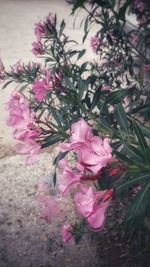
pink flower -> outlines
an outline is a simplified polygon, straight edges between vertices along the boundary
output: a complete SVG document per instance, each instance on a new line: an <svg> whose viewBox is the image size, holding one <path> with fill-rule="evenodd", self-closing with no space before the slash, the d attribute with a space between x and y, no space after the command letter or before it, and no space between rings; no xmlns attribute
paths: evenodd
<svg viewBox="0 0 150 267"><path fill-rule="evenodd" d="M34 164L36 162L37 158L38 154L39 155L41 147L35 140L30 140L30 138L27 142L27 139L25 144L21 143L23 144L20 143L16 145L16 152L23 154L29 154L29 156L27 156L26 161L27 164Z"/></svg>
<svg viewBox="0 0 150 267"><path fill-rule="evenodd" d="M150 72L150 64L144 64L144 68L145 72Z"/></svg>
<svg viewBox="0 0 150 267"><path fill-rule="evenodd" d="M55 19L53 15L51 14L53 13L49 13L49 15L47 16L45 21L43 22L39 22L35 24L35 34L37 38L38 41L40 41L42 37L46 37L48 34L49 28L54 27L56 22L55 23Z"/></svg>
<svg viewBox="0 0 150 267"><path fill-rule="evenodd" d="M113 176L117 174L120 170L120 168L114 168L109 172L109 176Z"/></svg>
<svg viewBox="0 0 150 267"><path fill-rule="evenodd" d="M106 211L109 204L109 201L105 202L101 204L96 206L96 207L93 211L89 216L87 219L88 222L91 227L95 229L99 229L102 228L105 222L106 215Z"/></svg>
<svg viewBox="0 0 150 267"><path fill-rule="evenodd" d="M14 91L16 92L13 92L9 101L7 104L7 108L9 112L9 117L7 121L7 125L14 128L14 132L13 134L15 139L26 142L24 143L26 144L17 144L16 147L17 152L22 153L29 153L29 155L27 158L26 162L30 164L35 162L40 150L41 146L36 142L36 138L38 138L41 133L40 129L38 129L36 124L35 121L35 114L34 112L30 110L28 101L23 95L18 92Z"/></svg>
<svg viewBox="0 0 150 267"><path fill-rule="evenodd" d="M43 24L40 22L39 22L35 24L35 30L34 31L38 41L42 40L41 39L41 37L44 37L47 33L47 29L44 24Z"/></svg>
<svg viewBox="0 0 150 267"><path fill-rule="evenodd" d="M103 85L101 89L103 91L108 91L112 88L108 85Z"/></svg>
<svg viewBox="0 0 150 267"><path fill-rule="evenodd" d="M46 95L47 90L50 89L47 87L49 87L46 81L45 80L39 81L41 80L36 80L33 85L33 89L32 87L34 94L35 92L35 97L38 102L42 102Z"/></svg>
<svg viewBox="0 0 150 267"><path fill-rule="evenodd" d="M137 45L139 42L139 37L134 33L132 33L131 36L131 42L134 46L138 46Z"/></svg>
<svg viewBox="0 0 150 267"><path fill-rule="evenodd" d="M33 46L32 51L34 55L40 55L44 53L44 51L42 43L39 41L37 42L33 42L32 45Z"/></svg>
<svg viewBox="0 0 150 267"><path fill-rule="evenodd" d="M22 64L20 59L19 61L18 61L12 66L11 67L13 73L16 74L20 74L24 72L25 68L23 62Z"/></svg>
<svg viewBox="0 0 150 267"><path fill-rule="evenodd" d="M49 12L48 16L46 18L46 24L50 25L48 26L53 26L54 27L56 23L55 20L55 18L51 12Z"/></svg>
<svg viewBox="0 0 150 267"><path fill-rule="evenodd" d="M92 130L88 125L83 119L79 119L81 120L76 123L72 124L71 129L71 133L70 142L68 143L62 143L60 147L62 151L73 150L77 153L78 159L78 163L89 170L96 174L111 161L112 157L112 149L110 145L109 146L109 141L106 137L103 141L100 137L93 135Z"/></svg>
<svg viewBox="0 0 150 267"><path fill-rule="evenodd" d="M33 62L29 62L28 67L30 71L33 71L35 69L40 69L41 68L41 64L39 63Z"/></svg>
<svg viewBox="0 0 150 267"><path fill-rule="evenodd" d="M62 237L64 242L67 243L72 240L73 240L73 236L71 232L72 230L72 228L70 224L68 223L66 224L64 224L62 228Z"/></svg>
<svg viewBox="0 0 150 267"><path fill-rule="evenodd" d="M60 174L58 178L59 184L59 191L63 194L61 195L66 196L69 191L70 190L72 186L76 184L76 185L80 183L80 175L75 173L67 164L67 161L64 159L60 161L59 166L63 171L61 175Z"/></svg>
<svg viewBox="0 0 150 267"><path fill-rule="evenodd" d="M110 162L111 162L112 158L112 148L110 147L108 138L105 138L103 141L100 137L94 136L94 137L90 139L90 143L89 144L90 146L84 149L80 150L78 155L79 163L95 174L97 173Z"/></svg>
<svg viewBox="0 0 150 267"><path fill-rule="evenodd" d="M38 199L40 202L42 206L41 216L40 216L41 218L46 220L48 221L55 217L56 217L60 216L59 217L63 215L62 211L58 202L54 197L47 195L40 195L39 194Z"/></svg>
<svg viewBox="0 0 150 267"><path fill-rule="evenodd" d="M144 14L143 16L138 16L137 19L139 21L139 25L142 26L146 24L147 22L147 18Z"/></svg>
<svg viewBox="0 0 150 267"><path fill-rule="evenodd" d="M74 198L75 203L77 208L81 215L87 218L93 211L94 207L98 200L99 199L103 196L103 193L101 192L95 192L92 187L91 187L84 185L81 184L80 186L81 192L79 192L75 193Z"/></svg>
<svg viewBox="0 0 150 267"><path fill-rule="evenodd" d="M52 91L54 86L53 83L53 77L51 71L48 69L44 68L42 71L45 76L45 79L44 80L47 85L48 85L48 89L51 91Z"/></svg>
<svg viewBox="0 0 150 267"><path fill-rule="evenodd" d="M35 127L34 123L33 126L30 126L28 123L28 126L27 124L25 128L23 128L15 129L15 130L13 134L14 138L20 141L25 141L31 139L31 140L35 139L40 135L41 131Z"/></svg>
<svg viewBox="0 0 150 267"><path fill-rule="evenodd" d="M81 192L77 192L74 197L75 203L79 212L80 212L83 217L85 217L92 228L97 229L101 228L104 224L106 215L106 211L109 204L109 202L112 196L112 190L103 191L97 192L94 191L92 187L89 187L84 185L80 185ZM98 202L101 198L102 199L100 204L98 204Z"/></svg>
<svg viewBox="0 0 150 267"><path fill-rule="evenodd" d="M93 51L93 52L97 53L99 49L99 47L101 43L101 41L99 37L97 36L93 36L95 37L91 37L90 44Z"/></svg>
<svg viewBox="0 0 150 267"><path fill-rule="evenodd" d="M145 3L140 0L135 0L134 3L136 7L139 11L139 12L143 13L146 8L146 7Z"/></svg>
<svg viewBox="0 0 150 267"><path fill-rule="evenodd" d="M32 121L30 114L29 104L28 101L21 93L14 91L12 94L10 99L7 104L7 109L9 112L9 117L7 121L7 125L11 127L15 127L20 128L24 127L26 124Z"/></svg>
<svg viewBox="0 0 150 267"><path fill-rule="evenodd" d="M71 132L70 143L63 143L60 145L61 151L66 151L70 149L74 149L77 150L81 148L82 149L85 145L86 147L86 143L93 137L92 130L89 126L84 119L81 118L78 122L72 124L71 128Z"/></svg>

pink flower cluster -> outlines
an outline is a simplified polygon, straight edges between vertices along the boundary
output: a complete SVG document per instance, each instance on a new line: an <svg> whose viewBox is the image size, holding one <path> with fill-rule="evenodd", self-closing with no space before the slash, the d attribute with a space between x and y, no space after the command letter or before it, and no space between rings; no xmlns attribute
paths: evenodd
<svg viewBox="0 0 150 267"><path fill-rule="evenodd" d="M92 49L94 53L97 53L99 49L99 47L101 43L101 41L99 37L97 36L93 36L92 38L91 36L90 44Z"/></svg>
<svg viewBox="0 0 150 267"><path fill-rule="evenodd" d="M11 66L12 73L15 74L20 74L24 72L25 68L24 63L20 62L22 61L21 60L17 61L14 65Z"/></svg>
<svg viewBox="0 0 150 267"><path fill-rule="evenodd" d="M146 7L146 5L143 1L139 0L134 0L134 3L139 12L143 13L145 11Z"/></svg>
<svg viewBox="0 0 150 267"><path fill-rule="evenodd" d="M75 203L78 210L82 216L86 218L90 226L95 229L99 229L103 227L105 221L106 211L113 193L113 191L112 189L104 191L98 191L100 192L94 191L94 189L90 186L80 184L80 191L76 193L75 192L74 199ZM100 199L101 201L99 205L99 203Z"/></svg>
<svg viewBox="0 0 150 267"><path fill-rule="evenodd" d="M54 16L50 13L49 14L46 18L44 22L39 22L35 24L35 33L37 40L37 41L32 43L32 51L34 55L40 55L44 53L44 50L43 45L41 41L42 38L47 36L50 30L54 28L56 23L55 20Z"/></svg>
<svg viewBox="0 0 150 267"><path fill-rule="evenodd" d="M35 42L33 42L32 45L33 49L32 47L32 53L35 55L42 55L44 53L44 49L42 43L39 41Z"/></svg>
<svg viewBox="0 0 150 267"><path fill-rule="evenodd" d="M134 1L134 3L137 10L139 14L137 16L137 20L139 21L139 25L142 26L146 24L148 19L146 13L148 3L147 1L135 0Z"/></svg>
<svg viewBox="0 0 150 267"><path fill-rule="evenodd" d="M112 194L112 190L96 192L93 187L85 185L85 180L94 180L100 176L101 171L107 164L111 162L112 158L112 149L107 138L103 140L99 137L93 135L92 130L83 118L79 121L71 125L71 133L70 142L61 144L61 150L64 151L71 150L76 155L76 159L75 166L69 166L69 161L65 158L60 161L59 166L61 170L61 174L58 179L59 183L59 189L61 193L65 196L71 189L75 184L79 191L74 194L74 201L77 208L81 215L86 218L91 227L96 229L102 227L104 223L106 210L110 199ZM106 201L105 194L107 193L110 195ZM98 204L99 200L102 203ZM88 177L87 173L90 174Z"/></svg>
<svg viewBox="0 0 150 267"><path fill-rule="evenodd" d="M40 134L40 130L37 126L35 122L35 114L34 112L30 110L28 100L21 93L14 91L11 96L10 100L7 104L7 109L9 112L9 117L7 120L7 125L14 128L14 130L13 134L14 138L20 141L24 142L25 143L20 143L16 145L16 151L20 153L28 153L29 155L26 160L27 164L31 164L35 162L40 150L41 146L36 142L36 138L38 138Z"/></svg>
<svg viewBox="0 0 150 267"><path fill-rule="evenodd" d="M89 170L95 174L96 174L111 161L112 157L112 149L109 143L108 137L103 140L98 136L94 136L92 132L92 128L88 125L84 119L80 119L79 121L71 125L71 135L70 142L68 143L62 143L61 145L61 149L62 151L73 150L77 153L78 159L78 167Z"/></svg>
<svg viewBox="0 0 150 267"><path fill-rule="evenodd" d="M144 68L145 72L150 72L150 64L144 64Z"/></svg>
<svg viewBox="0 0 150 267"><path fill-rule="evenodd" d="M139 42L139 36L138 38L137 34L133 33L131 33L131 42L133 46L137 46L137 45Z"/></svg>
<svg viewBox="0 0 150 267"><path fill-rule="evenodd" d="M53 78L50 71L48 70L43 70L45 77L44 79L40 80L35 80L33 84L33 87L32 88L35 95L35 99L39 102L41 103L45 97L48 90L50 90L50 92L53 88Z"/></svg>

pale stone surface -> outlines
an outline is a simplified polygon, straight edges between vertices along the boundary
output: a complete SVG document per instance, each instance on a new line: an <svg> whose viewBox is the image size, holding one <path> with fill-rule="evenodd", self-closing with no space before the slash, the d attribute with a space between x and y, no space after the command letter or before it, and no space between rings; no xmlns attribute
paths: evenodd
<svg viewBox="0 0 150 267"><path fill-rule="evenodd" d="M38 202L36 198L36 193L35 184L41 181L51 172L53 159L56 154L55 150L48 153L42 153L37 164L30 166L25 166L25 157L21 155L16 155L13 149L14 141L11 135L11 130L6 126L5 122L7 115L5 108L5 103L7 102L11 92L15 86L10 86L1 92L0 119L0 267L74 267L78 266L85 267L96 266L95 255L94 257L95 250L94 245L91 249L85 239L80 245L76 246L73 244L69 246L64 246L60 235L60 231L63 221L59 218L51 222L46 222L40 219ZM57 12L59 23L64 17L67 23L66 33L81 42L82 37L82 33L79 21L76 24L75 30L73 27L74 18L69 16L71 10L69 5L66 4L64 0L0 0L0 56L7 68L21 58L25 62L36 59L31 52L31 43L35 40L34 33L34 23L42 19L47 15L50 10L53 13ZM69 201L65 201L63 205L72 219L74 215ZM83 19L83 12L79 17ZM89 53L89 59L93 55Z"/></svg>

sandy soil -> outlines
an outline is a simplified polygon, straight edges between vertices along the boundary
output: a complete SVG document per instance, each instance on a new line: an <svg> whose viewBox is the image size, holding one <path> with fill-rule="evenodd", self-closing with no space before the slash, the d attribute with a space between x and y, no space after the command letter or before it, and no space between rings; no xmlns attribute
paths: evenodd
<svg viewBox="0 0 150 267"><path fill-rule="evenodd" d="M56 153L55 150L50 153L42 153L38 163L33 166L26 166L24 157L16 154L13 148L14 141L11 135L11 130L7 128L5 122L7 116L5 105L14 86L11 86L1 92L0 119L0 267L51 267L100 266L100 263L96 263L96 249L94 244L89 248L90 241L85 239L77 246L73 244L69 246L64 245L61 239L60 232L60 228L63 222L60 218L51 222L46 222L40 219L38 201L37 203L35 184L42 180L46 176L50 173L53 159ZM57 12L59 22L65 17L67 24L66 32L81 43L82 34L79 21L76 24L75 30L73 27L73 18L69 16L71 10L69 5L63 0L0 0L0 56L7 68L21 58L25 62L35 59L31 52L31 44L35 39L33 31L34 23L38 21L47 15L49 11L53 12ZM64 202L65 210L73 217L69 202ZM85 15L82 12L80 19ZM89 52L89 58L92 56Z"/></svg>

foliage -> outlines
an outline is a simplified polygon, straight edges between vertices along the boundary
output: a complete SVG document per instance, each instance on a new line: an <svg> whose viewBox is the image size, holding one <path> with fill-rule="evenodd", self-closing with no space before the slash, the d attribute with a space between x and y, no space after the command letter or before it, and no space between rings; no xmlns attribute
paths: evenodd
<svg viewBox="0 0 150 267"><path fill-rule="evenodd" d="M65 33L65 21L57 26L57 17L51 14L43 21L35 25L36 42L33 43L33 53L43 58L45 64L31 63L26 65L18 61L9 71L5 71L1 62L1 80L5 80L3 88L14 82L18 84L19 93L14 93L8 105L9 115L8 125L14 128L14 138L22 142L17 148L21 153L26 152L30 154L27 161L33 163L41 148L48 147L56 143L61 143L61 151L55 161L55 171L62 167L63 174L58 181L62 180L63 194L71 190L72 183L77 185L75 194L77 209L92 227L97 229L103 226L109 202L131 200L125 225L126 232L149 219L150 191L150 130L149 123L150 101L150 86L148 76L150 69L149 49L150 39L150 12L148 1L128 0L129 1L117 0L102 1L93 0L89 2L77 0L72 9L73 14L78 8L82 8L88 13L84 22L84 30L83 43L91 32L92 27L97 24L97 34L91 37L91 47L96 55L96 59L93 63L86 61L86 49L80 50L76 41L70 39ZM89 193L91 189L91 200L93 205L88 215L78 205L86 190L86 197ZM137 17L137 27L131 25L127 18L128 13ZM78 224L72 231L74 236L77 228L77 240L80 236ZM81 223L82 234L87 224L84 219L84 228ZM131 193L137 188L135 197L131 198ZM69 165L73 159L75 166ZM92 216L97 216L93 224ZM58 170L54 176L56 181ZM98 227L94 224L98 220ZM89 190L87 184L91 186ZM69 182L65 181L70 178Z"/></svg>

